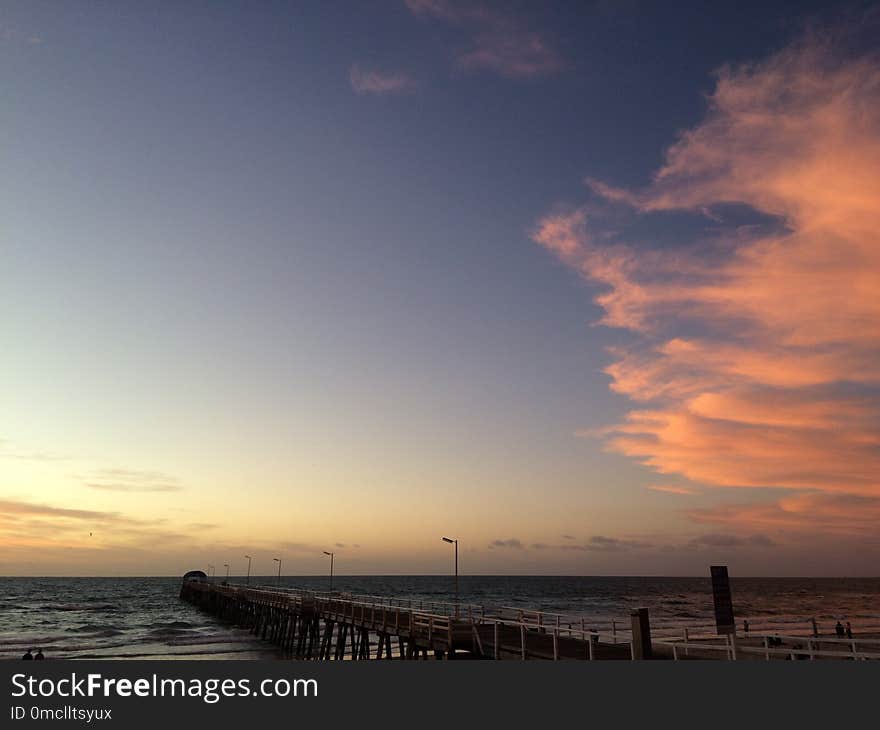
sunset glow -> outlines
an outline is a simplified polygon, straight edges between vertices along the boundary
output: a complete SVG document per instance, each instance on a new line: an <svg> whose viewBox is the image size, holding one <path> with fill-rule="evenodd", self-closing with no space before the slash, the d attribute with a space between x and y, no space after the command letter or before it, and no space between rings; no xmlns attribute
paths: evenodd
<svg viewBox="0 0 880 730"><path fill-rule="evenodd" d="M458 535L465 574L702 575L711 562L731 563L739 575L875 575L880 551L880 79L876 11L782 23L785 7L700 21L680 10L599 3L579 12L528 4L403 0L335 14L302 9L288 24L227 9L200 20L179 7L157 15L131 8L108 22L96 8L13 4L0 15L0 79L6 92L0 231L3 359L0 387L0 575L175 575L211 563L269 575L279 554L289 575L322 574L331 549L338 574L446 573L451 559L440 535Z"/></svg>

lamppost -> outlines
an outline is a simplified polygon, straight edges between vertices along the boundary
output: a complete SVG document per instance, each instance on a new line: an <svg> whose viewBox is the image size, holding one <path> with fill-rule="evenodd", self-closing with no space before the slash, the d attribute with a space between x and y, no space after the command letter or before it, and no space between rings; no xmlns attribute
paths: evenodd
<svg viewBox="0 0 880 730"><path fill-rule="evenodd" d="M224 564L224 566L226 569L226 583L230 582L229 581L229 571L230 567L228 563Z"/></svg>
<svg viewBox="0 0 880 730"><path fill-rule="evenodd" d="M455 553L455 614L457 619L459 615L459 598L458 575L458 539L454 539L446 537L442 537L443 541L454 545Z"/></svg>
<svg viewBox="0 0 880 730"><path fill-rule="evenodd" d="M243 556L248 559L248 563L246 585L249 585L249 578L251 570L251 556L247 555Z"/></svg>
<svg viewBox="0 0 880 730"><path fill-rule="evenodd" d="M333 552L323 551L325 555L329 556L331 558L330 565L330 592L332 593L333 587L332 589L333 583L333 571L334 559L335 553Z"/></svg>
<svg viewBox="0 0 880 730"><path fill-rule="evenodd" d="M211 582L213 583L214 570L214 566L210 564L208 565L210 581Z"/></svg>
<svg viewBox="0 0 880 730"><path fill-rule="evenodd" d="M273 558L273 561L278 563L277 582L277 586L280 587L281 562L281 558Z"/></svg>

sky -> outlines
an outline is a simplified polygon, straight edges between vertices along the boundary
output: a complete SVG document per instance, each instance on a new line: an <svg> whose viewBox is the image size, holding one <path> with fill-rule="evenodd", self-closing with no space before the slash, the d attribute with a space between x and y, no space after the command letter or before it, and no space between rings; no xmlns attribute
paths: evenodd
<svg viewBox="0 0 880 730"><path fill-rule="evenodd" d="M332 549L339 574L445 573L453 566L444 535L459 539L461 571L474 574L707 575L709 564L729 564L732 575L876 575L880 548L880 61L875 42L880 11L873 3L657 3L634 0L558 3L383 0L346 3L7 2L0 14L0 575L175 575L212 564L269 575L280 556L285 575L322 574Z"/></svg>

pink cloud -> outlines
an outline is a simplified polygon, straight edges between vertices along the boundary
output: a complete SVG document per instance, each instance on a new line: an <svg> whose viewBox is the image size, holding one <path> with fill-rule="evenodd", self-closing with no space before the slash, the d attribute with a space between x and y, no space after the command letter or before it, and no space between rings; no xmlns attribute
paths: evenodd
<svg viewBox="0 0 880 730"><path fill-rule="evenodd" d="M407 7L413 14L433 17L454 22L458 22L466 19L479 20L485 15L486 11L478 7L465 3L452 0L404 0Z"/></svg>
<svg viewBox="0 0 880 730"><path fill-rule="evenodd" d="M482 5L448 0L405 0L405 4L413 14L437 19L466 27L470 34L470 47L456 53L455 64L457 68L469 71L485 70L510 78L533 78L558 71L564 67L561 57L543 33L524 27L523 22L509 14Z"/></svg>
<svg viewBox="0 0 880 730"><path fill-rule="evenodd" d="M385 72L374 70L362 70L359 65L355 64L350 69L349 79L353 90L359 94L376 94L380 95L391 94L397 94L412 91L417 87L416 81L404 72Z"/></svg>
<svg viewBox="0 0 880 730"><path fill-rule="evenodd" d="M459 55L456 60L457 67L467 70L487 70L509 78L531 78L552 73L562 68L561 58L555 50L540 33L522 30L513 31L499 28L475 35L473 42L473 47Z"/></svg>
<svg viewBox="0 0 880 730"><path fill-rule="evenodd" d="M589 178L586 183L599 202L542 218L532 238L586 278L603 286L595 301L605 311L600 323L632 331L632 344L612 350L613 361L607 368L613 390L642 405L631 411L624 422L605 431L609 449L636 459L658 473L683 476L705 486L806 489L811 494L773 503L690 513L693 518L739 528L810 526L818 530L842 530L847 514L861 524L866 513L876 516L873 499L880 499L880 203L880 61L875 55L847 59L831 41L812 36L759 63L720 70L704 122L680 135L650 185L640 190L623 190ZM635 242L609 244L607 217L611 208L644 217L670 209L714 216L713 209L728 203L743 204L782 223L778 227L733 228L700 243L657 249Z"/></svg>

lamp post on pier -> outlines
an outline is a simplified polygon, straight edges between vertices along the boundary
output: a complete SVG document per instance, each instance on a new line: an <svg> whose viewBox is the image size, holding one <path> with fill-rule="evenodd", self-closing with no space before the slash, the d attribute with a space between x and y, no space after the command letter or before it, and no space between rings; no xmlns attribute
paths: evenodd
<svg viewBox="0 0 880 730"><path fill-rule="evenodd" d="M246 585L249 585L249 578L251 570L251 556L247 555L243 556L248 559L248 563Z"/></svg>
<svg viewBox="0 0 880 730"><path fill-rule="evenodd" d="M280 587L281 564L281 559L279 558L273 558L273 561L278 563L277 582L277 586Z"/></svg>
<svg viewBox="0 0 880 730"><path fill-rule="evenodd" d="M459 615L459 597L458 574L458 539L454 539L446 537L442 537L443 541L454 545L455 561L455 615L457 619Z"/></svg>
<svg viewBox="0 0 880 730"><path fill-rule="evenodd" d="M229 573L230 567L228 563L225 563L224 566L226 569L226 582L228 585L229 579Z"/></svg>
<svg viewBox="0 0 880 730"><path fill-rule="evenodd" d="M330 561L330 591L332 594L333 586L333 573L334 559L335 553L333 552L323 551L325 555L329 556L331 560Z"/></svg>
<svg viewBox="0 0 880 730"><path fill-rule="evenodd" d="M212 584L213 582L215 566L210 564L208 566L210 572L211 582Z"/></svg>

